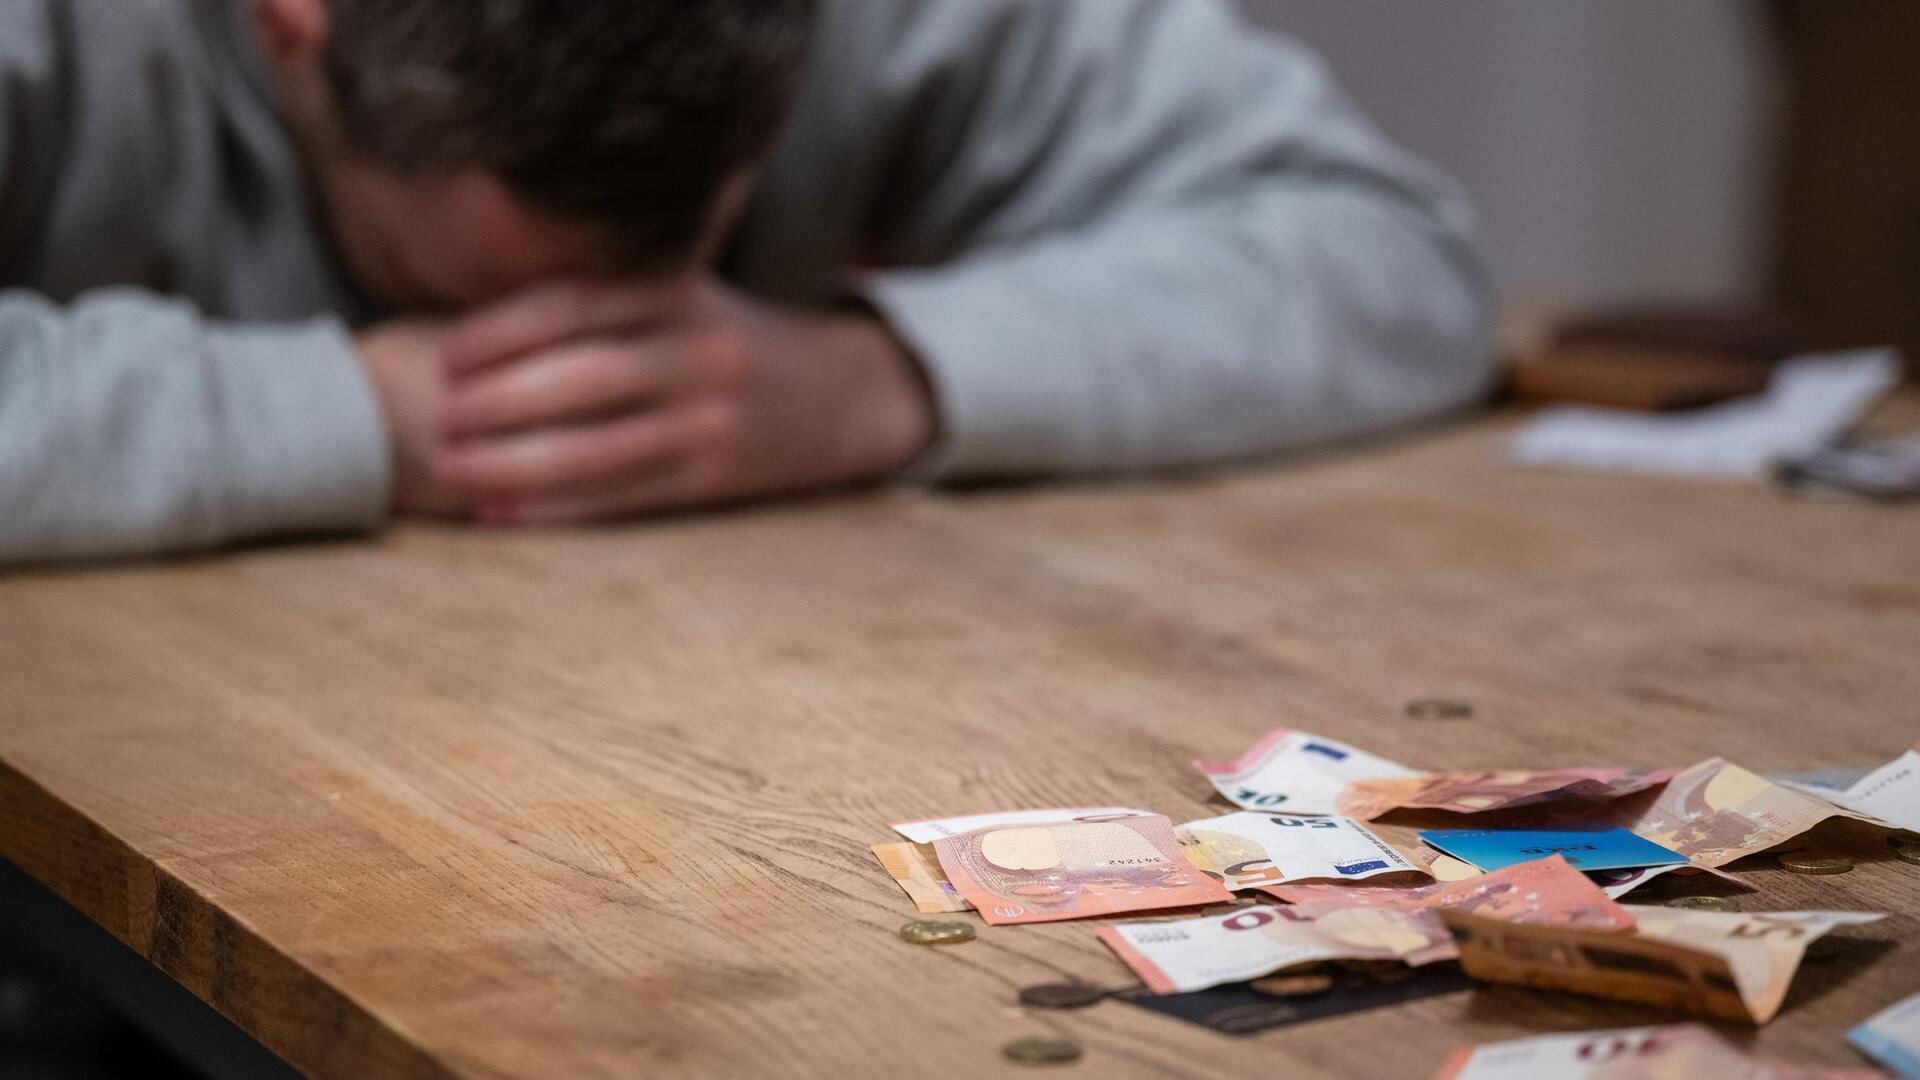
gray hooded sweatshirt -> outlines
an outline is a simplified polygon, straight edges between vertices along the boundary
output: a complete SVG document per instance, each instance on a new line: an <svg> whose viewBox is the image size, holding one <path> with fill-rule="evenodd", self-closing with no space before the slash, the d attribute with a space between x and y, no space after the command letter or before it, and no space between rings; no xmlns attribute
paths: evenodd
<svg viewBox="0 0 1920 1080"><path fill-rule="evenodd" d="M865 296L917 352L936 395L943 442L916 471L930 479L1118 471L1242 457L1351 436L1462 405L1482 390L1490 372L1485 295L1462 207L1441 182L1368 129L1305 50L1246 28L1220 0L829 0L793 117L721 265L729 280L769 298L812 305ZM125 555L203 548L275 534L371 530L387 518L391 463L378 405L356 359L351 330L381 317L337 260L314 207L238 0L5 0L0 3L0 562Z"/></svg>

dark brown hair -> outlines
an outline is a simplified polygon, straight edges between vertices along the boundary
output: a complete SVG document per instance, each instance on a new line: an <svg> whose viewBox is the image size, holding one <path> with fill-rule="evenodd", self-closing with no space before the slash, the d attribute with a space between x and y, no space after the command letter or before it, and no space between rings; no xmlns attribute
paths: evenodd
<svg viewBox="0 0 1920 1080"><path fill-rule="evenodd" d="M346 135L357 151L384 166L410 172L478 168L493 172L526 201L563 217L605 227L622 260L637 268L682 258L698 238L724 181L765 153L785 114L814 24L815 0L328 0L331 21L327 65Z"/></svg>

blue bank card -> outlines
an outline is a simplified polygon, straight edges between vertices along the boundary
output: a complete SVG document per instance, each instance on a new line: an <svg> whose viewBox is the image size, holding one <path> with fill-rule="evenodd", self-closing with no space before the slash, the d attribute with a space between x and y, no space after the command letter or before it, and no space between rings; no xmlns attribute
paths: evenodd
<svg viewBox="0 0 1920 1080"><path fill-rule="evenodd" d="M1688 861L1671 850L1644 839L1621 827L1598 830L1430 830L1419 833L1421 840L1486 872L1558 854L1579 871L1637 868L1680 864Z"/></svg>

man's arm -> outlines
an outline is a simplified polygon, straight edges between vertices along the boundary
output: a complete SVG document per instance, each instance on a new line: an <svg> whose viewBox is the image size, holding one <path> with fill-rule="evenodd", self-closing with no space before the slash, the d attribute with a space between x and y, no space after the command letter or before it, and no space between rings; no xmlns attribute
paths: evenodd
<svg viewBox="0 0 1920 1080"><path fill-rule="evenodd" d="M925 364L939 405L943 443L930 467L944 476L1141 468L1245 455L1360 434L1467 404L1483 391L1491 371L1486 292L1458 202L1421 167L1381 142L1345 103L1311 55L1245 28L1217 0L851 0L833 6L812 91L836 98L820 115L855 116L865 131L900 139L879 189L889 198L870 248L901 268L874 275L865 292Z"/></svg>
<svg viewBox="0 0 1920 1080"><path fill-rule="evenodd" d="M0 292L0 563L133 555L200 548L270 534L371 528L383 519L389 503L389 451L381 410L344 328L330 318L289 325L235 325L210 322L185 303L124 289L90 294L63 308L29 292Z"/></svg>
<svg viewBox="0 0 1920 1080"><path fill-rule="evenodd" d="M366 359L338 320L246 325L211 320L190 303L132 289L98 290L52 300L40 290L44 248L86 237L107 280L130 272L113 223L129 214L164 214L168 164L147 153L187 153L150 129L153 115L193 119L188 110L208 107L197 79L164 68L169 37L192 29L182 9L23 0L0 9L0 563L146 554L198 548L277 533L366 528L382 520L389 502L389 443L377 398L409 389L393 366ZM122 110L113 57L124 54L152 62L142 110Z"/></svg>

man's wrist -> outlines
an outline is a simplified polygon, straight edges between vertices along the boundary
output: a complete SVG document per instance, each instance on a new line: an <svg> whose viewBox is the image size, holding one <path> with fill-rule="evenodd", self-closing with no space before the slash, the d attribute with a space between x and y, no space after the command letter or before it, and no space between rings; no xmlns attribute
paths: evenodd
<svg viewBox="0 0 1920 1080"><path fill-rule="evenodd" d="M862 431L864 446L850 448L860 459L861 471L867 475L887 475L907 469L934 446L938 437L938 419L931 382L917 357L878 311L864 304L854 304L836 313L838 348L853 361L858 373L853 385L862 388L854 401L851 429Z"/></svg>

